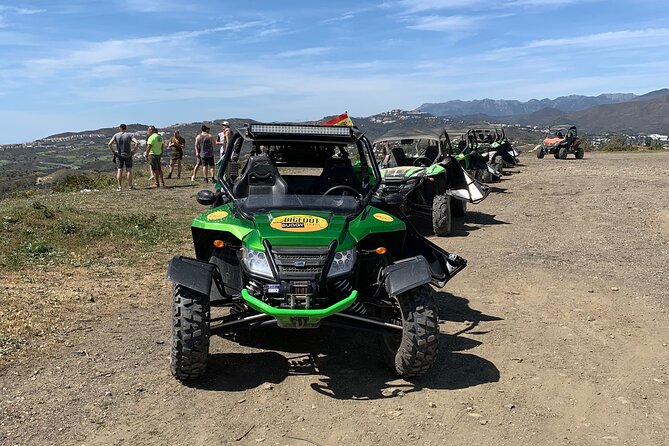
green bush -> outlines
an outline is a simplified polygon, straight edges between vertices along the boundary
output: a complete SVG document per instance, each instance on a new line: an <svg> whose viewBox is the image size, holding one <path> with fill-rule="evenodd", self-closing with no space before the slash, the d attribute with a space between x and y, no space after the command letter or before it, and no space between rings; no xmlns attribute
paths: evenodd
<svg viewBox="0 0 669 446"><path fill-rule="evenodd" d="M111 174L89 173L81 173L77 174L72 174L58 180L54 184L52 189L56 192L68 192L79 191L83 189L105 189L116 185L116 178Z"/></svg>
<svg viewBox="0 0 669 446"><path fill-rule="evenodd" d="M625 137L620 135L616 135L609 139L611 140L600 149L603 151L609 152L626 151L636 151L637 149L636 147L626 143Z"/></svg>

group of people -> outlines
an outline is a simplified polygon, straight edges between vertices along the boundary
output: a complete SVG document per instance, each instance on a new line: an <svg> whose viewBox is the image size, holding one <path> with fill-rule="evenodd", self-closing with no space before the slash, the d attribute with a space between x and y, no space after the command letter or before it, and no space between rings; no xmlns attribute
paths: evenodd
<svg viewBox="0 0 669 446"><path fill-rule="evenodd" d="M177 178L181 178L182 161L186 147L185 139L180 135L179 130L175 130L173 135L168 141L167 146L155 126L151 125L147 129L146 150L143 158L149 163L151 171L151 188L165 187L165 181L162 169L162 156L165 148L170 149L170 168L167 178L171 180L175 167L177 170ZM219 153L221 157L231 135L230 125L228 121L221 122L222 130L215 138L210 132L210 127L202 124L201 131L195 139L195 149L196 163L193 170L191 181L195 181L198 169L202 168L204 182L216 182L215 173L214 148L221 145ZM117 133L108 141L108 146L113 155L113 160L117 165L117 191L121 191L123 187L124 170L127 178L128 190L135 190L132 175L133 156L137 151L140 145L134 134L128 133L126 124L121 124Z"/></svg>

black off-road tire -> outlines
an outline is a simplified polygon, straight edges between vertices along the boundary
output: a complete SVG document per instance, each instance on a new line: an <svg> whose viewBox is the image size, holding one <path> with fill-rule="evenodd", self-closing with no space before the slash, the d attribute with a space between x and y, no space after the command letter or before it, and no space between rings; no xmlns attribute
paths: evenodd
<svg viewBox="0 0 669 446"><path fill-rule="evenodd" d="M450 203L452 198L446 194L434 196L432 212L433 228L434 234L438 236L445 236L451 233L451 224L452 224Z"/></svg>
<svg viewBox="0 0 669 446"><path fill-rule="evenodd" d="M558 153L559 159L566 159L567 157L567 148L563 147L561 148L560 148Z"/></svg>
<svg viewBox="0 0 669 446"><path fill-rule="evenodd" d="M209 296L197 292L189 288L176 284L173 289L172 320L171 372L175 378L181 380L196 379L202 377L206 370L209 355L210 333L209 323L210 315L210 307Z"/></svg>
<svg viewBox="0 0 669 446"><path fill-rule="evenodd" d="M576 159L583 159L584 155L584 149L583 149L579 147L579 148L576 149L575 155Z"/></svg>
<svg viewBox="0 0 669 446"><path fill-rule="evenodd" d="M545 154L543 149L541 146L537 151L537 158L539 159L543 159Z"/></svg>
<svg viewBox="0 0 669 446"><path fill-rule="evenodd" d="M456 218L460 218L465 216L467 209L467 201L463 200L455 199L452 196L450 200L451 209L451 213L452 217Z"/></svg>
<svg viewBox="0 0 669 446"><path fill-rule="evenodd" d="M403 328L401 334L390 334L382 336L380 343L383 358L387 365L401 377L410 377L422 374L433 366L438 352L439 330L437 312L432 289L426 284L400 294L396 299L399 303Z"/></svg>

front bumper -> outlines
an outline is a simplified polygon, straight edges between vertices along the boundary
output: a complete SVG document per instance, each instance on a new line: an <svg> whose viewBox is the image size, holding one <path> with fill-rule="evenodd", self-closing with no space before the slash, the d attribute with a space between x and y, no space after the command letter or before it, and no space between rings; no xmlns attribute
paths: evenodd
<svg viewBox="0 0 669 446"><path fill-rule="evenodd" d="M276 308L251 295L245 288L241 293L242 297L249 307L259 312L264 313L277 319L278 326L288 328L303 328L314 327L318 325L321 319L343 311L347 309L354 303L358 296L358 292L354 290L345 298L325 308L313 309Z"/></svg>

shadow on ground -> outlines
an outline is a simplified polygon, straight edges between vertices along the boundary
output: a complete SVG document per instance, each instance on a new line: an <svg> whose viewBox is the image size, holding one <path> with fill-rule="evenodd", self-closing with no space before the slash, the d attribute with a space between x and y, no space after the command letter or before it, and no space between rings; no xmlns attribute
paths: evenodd
<svg viewBox="0 0 669 446"><path fill-rule="evenodd" d="M480 345L480 341L461 336L464 332L473 335L485 335L486 331L473 331L481 322L501 320L495 316L486 315L469 307L467 300L447 293L436 293L439 320L464 323L463 329L456 334L440 334L440 350L434 366L430 371L421 377L404 380L398 378L382 361L378 344L380 337L363 332L338 328L325 327L307 330L294 330L269 327L235 333L233 342L264 351L247 353L218 353L212 350L207 374L202 380L191 382L191 386L205 390L220 391L243 391L269 383L279 384L289 376L307 375L316 378L309 386L314 391L332 398L346 400L369 400L394 397L424 389L445 390L461 389L498 381L500 376L499 371L493 363L476 355L464 352Z"/></svg>
<svg viewBox="0 0 669 446"><path fill-rule="evenodd" d="M479 230L483 226L504 225L511 224L505 221L498 220L492 215L477 211L468 210L464 217L460 218L453 218L452 223L450 237L466 237L471 232ZM420 234L427 237L435 235L432 227L432 223L426 218L410 216L409 220Z"/></svg>

